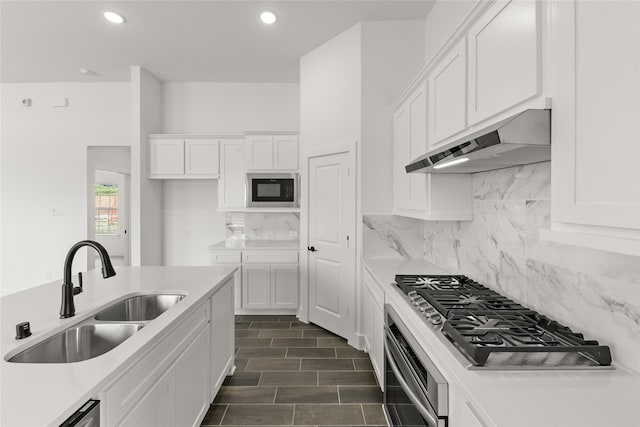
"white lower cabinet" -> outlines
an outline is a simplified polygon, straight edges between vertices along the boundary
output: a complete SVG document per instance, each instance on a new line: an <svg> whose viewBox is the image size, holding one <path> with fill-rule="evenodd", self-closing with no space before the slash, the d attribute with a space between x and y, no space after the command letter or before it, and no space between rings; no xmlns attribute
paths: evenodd
<svg viewBox="0 0 640 427"><path fill-rule="evenodd" d="M266 264L254 264L248 265L246 264L242 266L242 293L243 297L242 304L242 308L252 308L257 309L266 308L270 308L270 290L271 284L270 269L270 265Z"/></svg>
<svg viewBox="0 0 640 427"><path fill-rule="evenodd" d="M243 302L242 307L248 309L296 309L298 306L298 264L242 264L242 286Z"/></svg>
<svg viewBox="0 0 640 427"><path fill-rule="evenodd" d="M207 325L177 360L141 399L134 409L118 425L122 427L189 426L198 426L209 406L209 387L208 376L202 374L209 371L209 348L210 326Z"/></svg>
<svg viewBox="0 0 640 427"><path fill-rule="evenodd" d="M241 283L233 281L236 283L229 283L220 288L211 298L211 374L210 401L213 401L223 382L227 374L232 368L234 363L235 343L235 337L234 332L235 328L234 307L234 288L239 288ZM240 269L238 269L234 278L239 276Z"/></svg>
<svg viewBox="0 0 640 427"><path fill-rule="evenodd" d="M267 250L234 250L216 249L210 251L210 265L233 264L240 264L241 268L235 273L235 308L237 313L243 310L297 310L299 303L298 299L299 291L299 274L298 251L285 250L281 251Z"/></svg>
<svg viewBox="0 0 640 427"><path fill-rule="evenodd" d="M104 407L101 413L101 421L105 426L148 427L164 426L179 427L199 426L225 377L232 367L234 359L234 335L233 278L216 289L214 294L197 308L154 347L124 370L123 374L99 395Z"/></svg>
<svg viewBox="0 0 640 427"><path fill-rule="evenodd" d="M298 264L273 264L271 267L271 308L294 309L298 308Z"/></svg>
<svg viewBox="0 0 640 427"><path fill-rule="evenodd" d="M175 426L199 426L208 409L210 400L210 377L209 372L212 359L210 355L210 346L211 328L209 324L195 339L191 344L177 360L175 366Z"/></svg>
<svg viewBox="0 0 640 427"><path fill-rule="evenodd" d="M362 298L363 314L363 332L365 343L365 348L368 352L372 364L380 386L384 390L384 293L366 269L363 273L363 294Z"/></svg>
<svg viewBox="0 0 640 427"><path fill-rule="evenodd" d="M176 418L175 391L175 370L169 370L160 378L140 401L136 407L117 425L120 427L147 427L145 426L171 427L176 426Z"/></svg>

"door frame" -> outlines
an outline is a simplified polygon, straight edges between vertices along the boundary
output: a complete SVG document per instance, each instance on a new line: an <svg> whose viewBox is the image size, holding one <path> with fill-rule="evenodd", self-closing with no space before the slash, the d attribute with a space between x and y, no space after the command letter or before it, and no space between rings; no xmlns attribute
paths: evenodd
<svg viewBox="0 0 640 427"><path fill-rule="evenodd" d="M86 206L87 210L87 239L95 240L94 220L95 206L95 171L98 170L120 174L124 176L124 187L126 202L124 217L124 224L126 232L126 243L124 249L125 265L131 265L131 235L130 231L131 211L131 204L132 200L131 193L131 146L126 146L115 145L113 146L87 146L87 174L86 178L87 186L86 190L87 194ZM95 251L86 251L87 263L87 270L95 268Z"/></svg>
<svg viewBox="0 0 640 427"><path fill-rule="evenodd" d="M357 220L359 216L359 180L357 154L357 141L352 141L324 146L312 147L304 151L300 165L300 188L305 190L300 192L300 288L299 305L297 315L300 320L309 323L309 260L307 248L309 241L309 158L335 154L346 153L350 174L353 178L354 198L354 215L352 224L353 234L353 273L354 287L348 304L350 308L348 317L350 326L347 339L350 344L360 348L359 339L357 335L357 294L359 290L358 281L358 260L360 236L360 229Z"/></svg>

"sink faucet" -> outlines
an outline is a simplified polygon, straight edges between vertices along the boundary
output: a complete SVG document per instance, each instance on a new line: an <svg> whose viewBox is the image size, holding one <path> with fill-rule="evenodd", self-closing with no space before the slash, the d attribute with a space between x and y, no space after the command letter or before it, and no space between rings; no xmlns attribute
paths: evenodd
<svg viewBox="0 0 640 427"><path fill-rule="evenodd" d="M72 281L72 265L73 259L78 249L84 246L89 246L95 249L100 256L102 265L102 274L105 279L116 275L109 256L105 248L98 242L90 240L83 240L73 245L68 252L65 260L64 269L64 275L62 287L62 298L60 314L61 319L75 316L74 295L82 291L82 276L79 272L79 288L74 288Z"/></svg>

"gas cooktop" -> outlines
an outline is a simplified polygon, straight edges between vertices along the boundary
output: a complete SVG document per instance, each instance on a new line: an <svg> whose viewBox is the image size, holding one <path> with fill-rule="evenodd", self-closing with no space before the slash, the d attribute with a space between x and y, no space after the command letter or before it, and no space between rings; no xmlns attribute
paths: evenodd
<svg viewBox="0 0 640 427"><path fill-rule="evenodd" d="M569 328L538 313L462 275L396 275L395 283L430 325L439 329L475 367L489 367L498 369L531 368L563 368L606 367L611 365L610 347L600 345L596 340L585 340L582 334L574 332Z"/></svg>

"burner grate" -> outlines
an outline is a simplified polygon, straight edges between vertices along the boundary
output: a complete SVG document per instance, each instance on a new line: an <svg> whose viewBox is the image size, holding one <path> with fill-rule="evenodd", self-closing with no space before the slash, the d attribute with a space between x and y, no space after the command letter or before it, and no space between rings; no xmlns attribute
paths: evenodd
<svg viewBox="0 0 640 427"><path fill-rule="evenodd" d="M597 341L584 340L582 334L576 333L570 329L535 312L531 311L516 313L501 313L493 311L477 311L461 310L452 313L444 324L443 332L457 344L475 365L481 366L486 363L491 353L502 352L581 352L598 364L605 366L611 365L610 349L606 346L600 346Z"/></svg>
<svg viewBox="0 0 640 427"><path fill-rule="evenodd" d="M432 306L446 317L452 312L460 310L487 311L508 312L517 312L530 311L525 307L491 290L481 291L472 290L466 290L446 293L436 292L420 291L420 293Z"/></svg>

